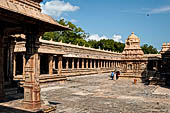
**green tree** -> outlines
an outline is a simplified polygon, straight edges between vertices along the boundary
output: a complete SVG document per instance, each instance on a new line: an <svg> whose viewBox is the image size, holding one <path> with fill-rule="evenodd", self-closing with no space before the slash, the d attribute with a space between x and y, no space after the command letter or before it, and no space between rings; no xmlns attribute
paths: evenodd
<svg viewBox="0 0 170 113"><path fill-rule="evenodd" d="M84 46L94 48L98 49L100 48L106 50L118 52L122 52L124 48L125 45L124 44L119 42L115 42L114 40L110 39L104 39L99 41L93 40L89 40L88 42L85 40L89 35L86 33L85 32L82 28L78 27L72 23L70 22L68 22L63 19L62 19L58 21L58 23L65 26L70 26L68 27L72 30L62 31L48 32L44 33L43 38L43 39L47 40L51 40L52 39L53 41L57 41L58 42L62 40L63 43L69 43L77 45L75 44L77 44L81 46Z"/></svg>
<svg viewBox="0 0 170 113"><path fill-rule="evenodd" d="M110 39L103 39L99 41L98 41L95 47L96 48L100 48L106 50L108 50L111 51L109 50L117 52L122 52L125 46L124 44L119 42L115 42L114 40Z"/></svg>
<svg viewBox="0 0 170 113"><path fill-rule="evenodd" d="M158 52L156 48L154 48L151 44L150 46L147 44L143 44L145 45L141 46L142 50L143 50L144 54L158 54Z"/></svg>
<svg viewBox="0 0 170 113"><path fill-rule="evenodd" d="M68 27L72 30L60 31L51 32L47 32L43 35L43 39L47 40L51 40L52 39L53 41L57 41L57 42L62 40L63 43L71 43L76 45L77 44L82 46L83 45L87 45L87 41L85 40L84 40L88 35L89 34L85 33L83 29L79 27L77 27L77 26L70 22L64 21L66 20L62 19L58 21L58 23L65 26L70 26Z"/></svg>

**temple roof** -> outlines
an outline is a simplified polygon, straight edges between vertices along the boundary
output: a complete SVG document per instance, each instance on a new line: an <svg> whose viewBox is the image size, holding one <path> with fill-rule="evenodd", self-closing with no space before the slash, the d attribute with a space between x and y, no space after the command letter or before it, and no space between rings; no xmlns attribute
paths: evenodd
<svg viewBox="0 0 170 113"><path fill-rule="evenodd" d="M140 39L136 36L134 32L132 32L130 36L129 36L127 40L133 40L140 41Z"/></svg>
<svg viewBox="0 0 170 113"><path fill-rule="evenodd" d="M137 58L143 56L144 54L140 46L140 40L134 33L133 31L129 37L128 37L126 41L124 50L122 54L125 55L125 58Z"/></svg>
<svg viewBox="0 0 170 113"><path fill-rule="evenodd" d="M37 20L45 23L50 25L50 27L52 27L54 29L59 30L54 27L56 27L62 30L66 30L70 29L66 26L63 26L58 23L51 17L45 14L42 14L41 11L39 3L40 2L43 0L28 0L30 1L26 0L1 0L0 5L0 9L4 9L9 11L12 12L19 14L21 14L23 19L24 16L33 18Z"/></svg>

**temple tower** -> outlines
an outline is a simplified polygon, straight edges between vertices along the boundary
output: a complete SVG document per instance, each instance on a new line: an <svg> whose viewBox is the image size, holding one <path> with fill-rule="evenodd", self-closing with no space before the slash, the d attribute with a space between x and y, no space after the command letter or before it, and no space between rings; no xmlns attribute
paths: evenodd
<svg viewBox="0 0 170 113"><path fill-rule="evenodd" d="M128 38L125 43L125 47L123 53L122 53L125 58L131 58L129 59L133 58L131 59L136 58L141 58L144 54L140 46L140 40L134 33L133 31L130 36Z"/></svg>
<svg viewBox="0 0 170 113"><path fill-rule="evenodd" d="M144 53L141 48L140 45L140 40L134 33L133 31L130 36L127 39L125 43L125 47L123 52L122 55L122 62L120 68L121 66L121 76L124 77L137 78L141 78L145 77L144 72L145 74L145 70L147 66L146 59L144 57Z"/></svg>

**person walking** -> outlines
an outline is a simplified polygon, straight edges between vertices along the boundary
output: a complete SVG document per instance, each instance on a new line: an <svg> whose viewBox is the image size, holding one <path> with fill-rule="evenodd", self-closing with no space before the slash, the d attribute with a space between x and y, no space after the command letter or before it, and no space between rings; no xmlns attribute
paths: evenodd
<svg viewBox="0 0 170 113"><path fill-rule="evenodd" d="M112 72L111 75L112 80L115 80L113 79L114 77L114 72Z"/></svg>

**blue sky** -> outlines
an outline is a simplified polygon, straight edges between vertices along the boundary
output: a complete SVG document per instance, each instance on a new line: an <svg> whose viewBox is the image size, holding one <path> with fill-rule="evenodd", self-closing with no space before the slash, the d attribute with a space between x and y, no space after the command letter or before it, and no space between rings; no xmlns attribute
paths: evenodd
<svg viewBox="0 0 170 113"><path fill-rule="evenodd" d="M86 32L91 34L91 38L96 40L100 39L105 38L115 39L117 41L121 41L125 42L125 40L133 31L141 40L141 45L146 44L152 45L160 50L163 42L170 42L170 0L45 0L41 4L43 12L51 16L56 19L65 18L66 20L71 21L78 26L84 29ZM149 16L146 15L149 14Z"/></svg>

